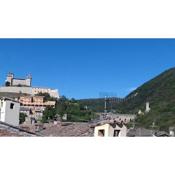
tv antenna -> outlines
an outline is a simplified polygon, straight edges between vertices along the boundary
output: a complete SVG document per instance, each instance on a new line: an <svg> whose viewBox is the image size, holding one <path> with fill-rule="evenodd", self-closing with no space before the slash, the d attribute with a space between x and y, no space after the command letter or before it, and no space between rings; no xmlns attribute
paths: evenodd
<svg viewBox="0 0 175 175"><path fill-rule="evenodd" d="M104 112L106 115L107 111L107 96L105 96L105 101Z"/></svg>

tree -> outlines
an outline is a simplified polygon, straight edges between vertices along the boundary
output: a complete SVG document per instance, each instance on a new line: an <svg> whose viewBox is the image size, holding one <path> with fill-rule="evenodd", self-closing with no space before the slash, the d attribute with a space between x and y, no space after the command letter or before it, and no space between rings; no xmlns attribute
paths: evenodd
<svg viewBox="0 0 175 175"><path fill-rule="evenodd" d="M44 101L55 101L57 99L52 97L51 97L49 93L40 93L42 92L39 93L35 96L43 96L44 97Z"/></svg>
<svg viewBox="0 0 175 175"><path fill-rule="evenodd" d="M53 120L56 114L56 109L52 107L47 107L44 112L43 114L42 121L44 123L48 122L49 120Z"/></svg>
<svg viewBox="0 0 175 175"><path fill-rule="evenodd" d="M67 114L68 116L68 121L75 122L82 122L89 121L95 117L94 113L89 109L88 109L83 106L82 105L78 100L72 99L67 99L67 98L63 96L62 98L57 101L56 108L56 113L60 115L60 116L64 116L62 115Z"/></svg>
<svg viewBox="0 0 175 175"><path fill-rule="evenodd" d="M24 123L27 117L27 115L23 113L20 113L20 117L19 118L20 124Z"/></svg>

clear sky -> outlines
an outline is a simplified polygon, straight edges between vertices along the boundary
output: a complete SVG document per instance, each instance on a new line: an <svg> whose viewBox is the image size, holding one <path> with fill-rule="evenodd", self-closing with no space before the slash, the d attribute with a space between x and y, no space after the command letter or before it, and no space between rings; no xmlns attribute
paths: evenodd
<svg viewBox="0 0 175 175"><path fill-rule="evenodd" d="M116 94L120 97L127 95L130 91L167 69L175 66L175 40L155 39L156 40L146 39L12 39L0 39L0 83L3 84L7 73L12 72L18 77L25 77L29 72L33 77L33 86L38 86L58 88L61 94L71 98L88 98L99 97L99 93L104 92Z"/></svg>

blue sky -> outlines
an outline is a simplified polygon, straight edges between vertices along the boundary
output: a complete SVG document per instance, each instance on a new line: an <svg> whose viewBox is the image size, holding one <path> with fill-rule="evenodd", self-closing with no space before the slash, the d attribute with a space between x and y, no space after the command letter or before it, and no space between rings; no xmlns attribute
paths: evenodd
<svg viewBox="0 0 175 175"><path fill-rule="evenodd" d="M58 88L61 94L71 98L71 97L78 98L88 98L99 97L99 93L104 92L116 94L120 97L124 97L126 95L132 90L165 70L175 66L175 40L161 39L0 39L0 84L3 84L7 73L12 72L18 77L25 77L29 72L33 77L33 86L36 86Z"/></svg>

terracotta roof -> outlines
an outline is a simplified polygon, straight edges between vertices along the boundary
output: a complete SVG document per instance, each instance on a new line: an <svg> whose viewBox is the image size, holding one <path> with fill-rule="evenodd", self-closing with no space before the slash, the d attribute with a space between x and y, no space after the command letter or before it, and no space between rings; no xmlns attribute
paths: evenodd
<svg viewBox="0 0 175 175"><path fill-rule="evenodd" d="M72 123L68 122L70 123L65 122L67 123L57 124L59 125L49 124L45 124L45 128L46 128L45 130L41 131L41 134L45 136L62 137L80 137L84 136L91 137L93 136L94 130L91 128L90 127L88 123Z"/></svg>
<svg viewBox="0 0 175 175"><path fill-rule="evenodd" d="M18 103L19 103L19 102L11 98L7 97L1 97L0 99L3 100L8 101L12 101Z"/></svg>
<svg viewBox="0 0 175 175"><path fill-rule="evenodd" d="M37 134L36 134L32 132L26 130L12 125L2 122L0 122L0 136L28 136L26 137L31 136L42 136Z"/></svg>
<svg viewBox="0 0 175 175"><path fill-rule="evenodd" d="M21 136L19 134L11 132L8 130L4 130L0 129L0 137L7 137L12 136L16 137L17 136Z"/></svg>

